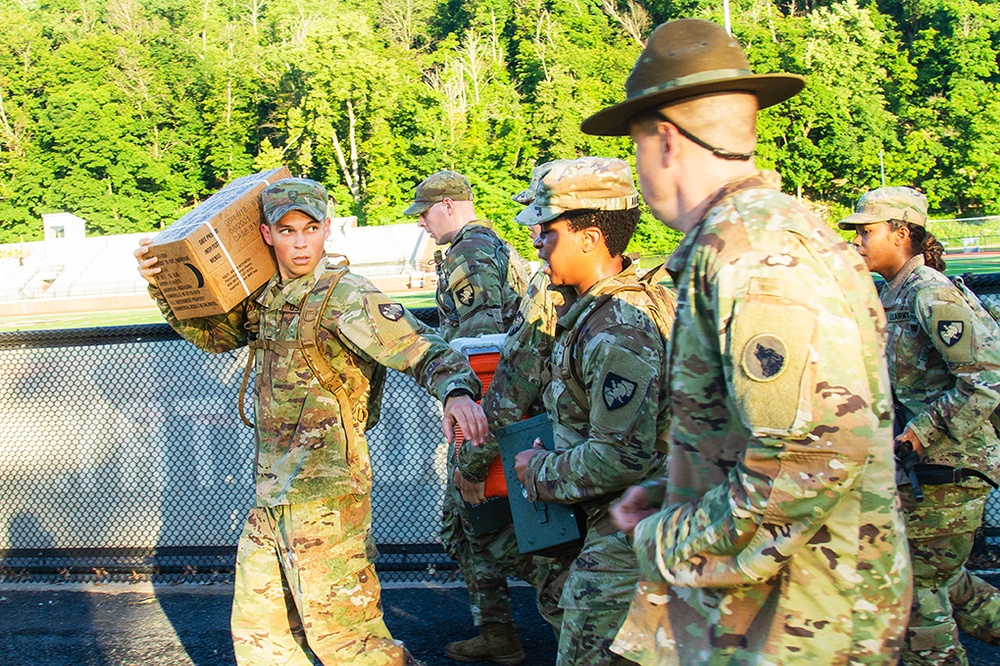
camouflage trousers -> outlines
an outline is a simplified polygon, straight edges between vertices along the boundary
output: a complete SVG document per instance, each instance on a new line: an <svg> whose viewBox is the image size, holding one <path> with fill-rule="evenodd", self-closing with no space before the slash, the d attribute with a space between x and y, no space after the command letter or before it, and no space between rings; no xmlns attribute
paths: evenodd
<svg viewBox="0 0 1000 666"><path fill-rule="evenodd" d="M379 583L372 562L376 553L371 535L371 505L368 495L353 495L292 505L252 508L239 541L231 628L238 665L270 666L275 664L385 666L402 666L413 661L401 643L393 640L383 621Z"/></svg>
<svg viewBox="0 0 1000 666"><path fill-rule="evenodd" d="M561 558L534 557L520 553L512 525L482 536L477 536L473 530L466 505L453 479L455 464L452 456L448 461L447 485L443 507L443 519L441 537L446 551L458 564L469 593L471 610L476 627L488 623L512 623L507 577L517 578L532 585L536 592L536 605L541 616L558 632L563 617L559 601L573 555Z"/></svg>
<svg viewBox="0 0 1000 666"><path fill-rule="evenodd" d="M611 651L611 646L626 617L637 586L639 575L637 559L630 543L620 531L602 535L591 529L586 536L583 549L572 565L560 602L564 610L562 627L560 631L556 666L623 666L635 663Z"/></svg>
<svg viewBox="0 0 1000 666"><path fill-rule="evenodd" d="M971 552L975 533L981 524L984 507L991 488L977 478L957 484L923 486L925 499L917 504L908 485L899 488L906 518L914 584L914 593L910 618L902 654L904 662L910 666L933 665L964 665L969 663L957 633L961 630L986 642L1000 644L1000 591L967 571L964 566Z"/></svg>

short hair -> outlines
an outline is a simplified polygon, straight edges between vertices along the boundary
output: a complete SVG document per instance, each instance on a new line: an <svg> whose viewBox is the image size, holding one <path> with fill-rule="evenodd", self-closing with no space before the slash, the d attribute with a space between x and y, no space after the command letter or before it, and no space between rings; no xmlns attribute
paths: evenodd
<svg viewBox="0 0 1000 666"><path fill-rule="evenodd" d="M639 113L632 120L633 126L646 133L652 133L657 125L665 117L706 143L733 152L749 152L755 149L757 141L756 129L757 99L752 93L729 92L711 95L705 95L681 100L660 108L650 108Z"/></svg>
<svg viewBox="0 0 1000 666"><path fill-rule="evenodd" d="M640 216L639 208L621 210L606 210L582 209L565 211L564 216L567 220L567 225L570 230L576 232L592 227L598 228L602 233L606 247L613 258L623 254L636 229Z"/></svg>

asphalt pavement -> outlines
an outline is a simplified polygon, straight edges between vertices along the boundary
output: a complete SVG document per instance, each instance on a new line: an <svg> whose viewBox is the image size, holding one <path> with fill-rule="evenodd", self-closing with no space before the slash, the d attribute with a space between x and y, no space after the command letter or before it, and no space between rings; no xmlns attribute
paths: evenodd
<svg viewBox="0 0 1000 666"><path fill-rule="evenodd" d="M0 663L4 666L189 666L231 666L234 662L228 627L232 593L232 584L156 586L141 583L95 585L12 583L0 585ZM463 585L426 585L412 584L387 584L382 594L386 621L395 637L404 641L416 657L429 666L457 665L443 654L444 643L475 634L468 608L468 595ZM528 654L525 666L552 665L555 660L555 641L551 631L535 610L532 589L526 586L511 587L514 618ZM971 666L1000 666L1000 649L964 636ZM1000 581L1000 573L985 576L996 586Z"/></svg>

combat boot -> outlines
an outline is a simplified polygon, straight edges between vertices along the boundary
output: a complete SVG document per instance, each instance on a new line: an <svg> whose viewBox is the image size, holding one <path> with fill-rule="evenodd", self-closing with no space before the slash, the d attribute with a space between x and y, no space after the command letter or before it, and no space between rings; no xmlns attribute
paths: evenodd
<svg viewBox="0 0 1000 666"><path fill-rule="evenodd" d="M471 639L449 643L445 648L446 655L455 660L468 662L487 661L507 665L513 665L520 664L526 657L520 640L516 633L513 623L486 623L480 628L481 634Z"/></svg>

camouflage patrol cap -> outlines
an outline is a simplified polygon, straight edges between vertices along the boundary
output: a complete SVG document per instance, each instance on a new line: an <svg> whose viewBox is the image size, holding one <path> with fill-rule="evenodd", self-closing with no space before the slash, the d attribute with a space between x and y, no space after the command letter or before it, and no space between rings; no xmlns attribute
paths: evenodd
<svg viewBox="0 0 1000 666"><path fill-rule="evenodd" d="M536 191L540 180L542 176L557 165L571 161L571 160L560 159L539 165L534 168L529 186L524 190L512 197L513 201L523 205L528 205L534 201Z"/></svg>
<svg viewBox="0 0 1000 666"><path fill-rule="evenodd" d="M474 197L470 183L462 174L449 170L443 170L433 174L420 183L415 190L414 202L404 211L404 215L413 216L419 216L436 203L446 198L456 201L473 201Z"/></svg>
<svg viewBox="0 0 1000 666"><path fill-rule="evenodd" d="M926 196L918 191L908 187L887 187L869 191L859 198L855 213L840 221L837 225L842 229L853 229L858 226L893 220L898 220L922 227L926 227L928 206Z"/></svg>
<svg viewBox="0 0 1000 666"><path fill-rule="evenodd" d="M319 222L324 222L328 215L328 195L326 189L319 183L311 179L299 178L286 178L269 185L261 193L263 213L268 224L276 224L288 211L299 210Z"/></svg>
<svg viewBox="0 0 1000 666"><path fill-rule="evenodd" d="M624 210L638 207L638 196L629 165L622 160L611 158L584 157L573 160L559 160L541 165L536 168L537 182L533 198L528 206L515 217L516 221L527 226L548 222L571 210Z"/></svg>

